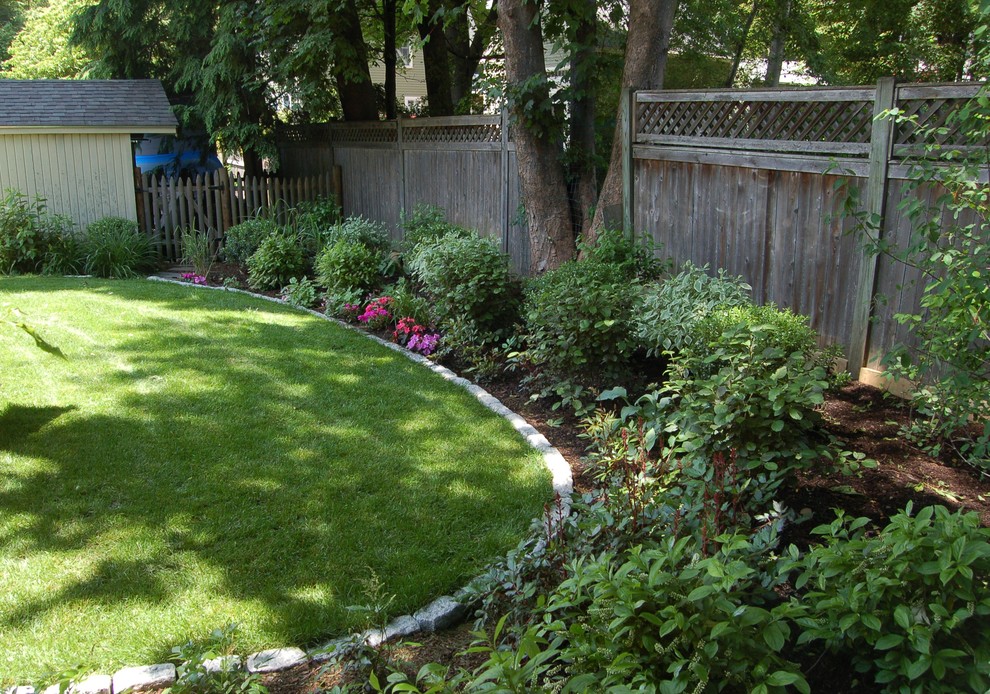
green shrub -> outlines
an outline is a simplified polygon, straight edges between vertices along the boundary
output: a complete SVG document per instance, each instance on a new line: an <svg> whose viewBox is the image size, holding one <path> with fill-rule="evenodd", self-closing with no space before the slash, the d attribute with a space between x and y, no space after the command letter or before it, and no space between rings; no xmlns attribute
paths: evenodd
<svg viewBox="0 0 990 694"><path fill-rule="evenodd" d="M727 536L716 554L699 557L700 547L690 538L668 537L655 549L634 548L626 554L576 558L570 566L573 572L548 599L544 638L558 644L556 650L572 691L747 691L754 692L783 691L786 686L805 693L811 691L798 666L781 655L791 636L790 614L797 610L788 604L779 605L773 587L781 582L773 570L760 571L758 550L746 536Z"/></svg>
<svg viewBox="0 0 990 694"><path fill-rule="evenodd" d="M318 299L318 293L316 284L308 278L303 278L299 279L293 277L286 286L282 288L280 296L282 300L291 305L302 308L309 308L315 305Z"/></svg>
<svg viewBox="0 0 990 694"><path fill-rule="evenodd" d="M431 307L429 301L415 293L406 278L401 278L391 287L390 294L395 315L400 318L413 318L417 324L428 326L432 323Z"/></svg>
<svg viewBox="0 0 990 694"><path fill-rule="evenodd" d="M228 262L245 265L266 238L267 238L283 230L275 221L265 218L255 218L247 220L228 229L224 236L223 257Z"/></svg>
<svg viewBox="0 0 990 694"><path fill-rule="evenodd" d="M308 256L315 256L325 244L325 238L327 231L341 221L341 209L333 195L328 197L300 203L292 210L291 225L296 231Z"/></svg>
<svg viewBox="0 0 990 694"><path fill-rule="evenodd" d="M250 286L256 289L277 289L286 285L291 278L305 276L305 258L296 235L284 231L269 236L263 240L258 248L247 260L248 278Z"/></svg>
<svg viewBox="0 0 990 694"><path fill-rule="evenodd" d="M86 252L85 237L76 230L72 221L66 217L58 215L54 215L43 222L43 240L44 254L42 262L42 272L49 275L69 275L80 274L84 272L86 260Z"/></svg>
<svg viewBox="0 0 990 694"><path fill-rule="evenodd" d="M867 673L886 692L986 692L990 686L990 577L990 529L983 528L976 512L952 514L942 506L924 508L912 519L910 504L904 513L894 516L880 533L866 533L867 518L848 520L840 511L834 523L817 527L814 532L825 537L826 544L812 549L798 564L800 573L794 585L807 591L798 600L807 613L799 622L803 630L797 643L822 642L831 650L842 654L859 673Z"/></svg>
<svg viewBox="0 0 990 694"><path fill-rule="evenodd" d="M373 251L381 258L390 251L390 238L383 224L359 217L350 217L326 230L322 235L322 247L327 247L343 241L353 244L361 244Z"/></svg>
<svg viewBox="0 0 990 694"><path fill-rule="evenodd" d="M486 341L495 341L504 336L517 314L519 285L511 275L508 256L500 251L496 241L476 236L463 237L455 233L421 245L410 266L414 276L421 284L425 293L434 300L434 309L438 318L443 320L460 318L472 321Z"/></svg>
<svg viewBox="0 0 990 694"><path fill-rule="evenodd" d="M579 242L579 247L585 260L611 264L619 266L628 278L637 278L644 281L653 281L663 276L668 270L669 262L657 257L660 250L649 235L638 241L627 235L620 229L603 229L598 232L595 244L587 245Z"/></svg>
<svg viewBox="0 0 990 694"><path fill-rule="evenodd" d="M114 278L129 278L153 268L156 262L156 255L149 238L139 230L135 221L117 217L106 217L92 223L87 227L84 245L85 251L85 272L99 277Z"/></svg>
<svg viewBox="0 0 990 694"><path fill-rule="evenodd" d="M0 201L0 273L5 274L34 271L41 259L42 251L42 220L45 214L44 200L37 198L32 201L23 194L13 189L6 189Z"/></svg>
<svg viewBox="0 0 990 694"><path fill-rule="evenodd" d="M628 375L629 361L636 344L632 334L632 311L636 289L619 265L573 260L534 279L527 285L524 307L527 359L550 375L561 379L571 379L587 385L601 381L616 380Z"/></svg>
<svg viewBox="0 0 990 694"><path fill-rule="evenodd" d="M412 215L408 217L403 214L401 224L403 231L403 238L400 245L402 252L410 255L418 245L431 243L444 236L450 235L462 237L474 236L474 232L447 221L445 210L439 207L425 204L417 204L414 209Z"/></svg>
<svg viewBox="0 0 990 694"><path fill-rule="evenodd" d="M369 291L377 287L382 282L379 270L382 258L381 253L372 248L361 243L342 238L325 247L316 258L315 267L318 281L331 293L347 292L352 290Z"/></svg>
<svg viewBox="0 0 990 694"><path fill-rule="evenodd" d="M678 274L660 283L647 286L642 294L635 312L635 333L639 341L652 354L659 354L665 351L680 351L689 344L694 334L694 326L701 319L715 309L749 304L750 287L739 277L728 277L722 269L715 278L707 275L707 266L699 268L688 262Z"/></svg>

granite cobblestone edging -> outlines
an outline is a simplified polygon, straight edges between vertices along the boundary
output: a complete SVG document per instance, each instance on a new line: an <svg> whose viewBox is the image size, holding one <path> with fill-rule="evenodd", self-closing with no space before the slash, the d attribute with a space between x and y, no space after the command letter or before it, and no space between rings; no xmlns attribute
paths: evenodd
<svg viewBox="0 0 990 694"><path fill-rule="evenodd" d="M453 596L441 596L411 615L397 617L385 627L334 640L308 654L300 648L292 647L264 650L247 656L243 661L235 655L204 662L207 670L246 668L249 673L269 673L289 669L302 664L326 662L339 652L362 642L374 648L388 641L421 632L429 633L445 629L460 623L467 615L469 606ZM538 430L482 388L448 369L399 345L360 330L354 326L311 309L300 309L312 315L358 333L420 364L469 392L488 409L509 421L530 446L539 451L551 473L553 490L558 501L543 520L547 532L570 513L573 478L569 464ZM71 686L70 694L121 694L163 688L174 684L177 675L175 665L170 663L122 668L113 675L93 674ZM284 300L234 288L197 285L165 277L151 276L149 280L195 288L238 293L285 305ZM17 686L6 689L4 694L37 694L31 686ZM58 694L58 685L51 685L41 694Z"/></svg>

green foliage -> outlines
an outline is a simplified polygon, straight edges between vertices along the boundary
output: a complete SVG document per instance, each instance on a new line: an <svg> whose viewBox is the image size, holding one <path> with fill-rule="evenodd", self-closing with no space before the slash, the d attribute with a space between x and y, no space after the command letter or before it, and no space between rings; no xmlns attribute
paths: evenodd
<svg viewBox="0 0 990 694"><path fill-rule="evenodd" d="M166 690L168 694L267 694L268 690L264 685L259 674L247 672L233 653L233 641L237 626L232 624L224 628L214 630L205 644L190 642L172 648L173 658L176 662L176 682ZM213 667L208 667L208 661L212 661Z"/></svg>
<svg viewBox="0 0 990 694"><path fill-rule="evenodd" d="M23 26L10 45L10 56L8 61L0 67L4 68L4 77L15 79L72 79L82 77L91 58L82 47L70 44L69 37L72 27L72 16L81 9L94 4L94 0L61 0L32 6L25 13Z"/></svg>
<svg viewBox="0 0 990 694"><path fill-rule="evenodd" d="M376 288L382 282L379 268L381 261L381 254L372 248L361 243L342 237L323 249L316 258L315 267L319 283L326 287L329 293L356 291L366 292Z"/></svg>
<svg viewBox="0 0 990 694"><path fill-rule="evenodd" d="M390 249L390 242L388 233L383 224L359 217L350 217L326 230L322 235L322 247L327 247L342 241L353 244L359 244L363 245L381 257L387 254Z"/></svg>
<svg viewBox="0 0 990 694"><path fill-rule="evenodd" d="M291 211L291 226L296 230L309 256L314 256L323 248L327 231L342 221L342 215L340 206L334 197L330 196L313 201L306 201L299 204Z"/></svg>
<svg viewBox="0 0 990 694"><path fill-rule="evenodd" d="M576 559L570 567L572 573L547 601L548 638L561 636L560 657L568 666L570 692L580 686L604 691L623 686L623 691L720 691L783 692L787 686L806 693L810 690L798 666L781 655L792 633L788 618L795 608L779 604L773 588L781 583L773 570L759 567L760 546L744 536L725 536L717 553L699 559L699 546L690 538L667 537L656 549L634 548L622 557L610 554Z"/></svg>
<svg viewBox="0 0 990 694"><path fill-rule="evenodd" d="M64 216L54 215L45 220L42 233L44 250L42 265L43 273L51 275L67 275L80 274L84 272L86 257L86 238L76 230L72 221Z"/></svg>
<svg viewBox="0 0 990 694"><path fill-rule="evenodd" d="M457 363L458 370L470 375L472 380L483 383L494 380L502 370L502 366L497 349L492 343L491 336L480 329L469 317L453 317L443 320L443 336L436 354L438 358L449 357Z"/></svg>
<svg viewBox="0 0 990 694"><path fill-rule="evenodd" d="M156 256L149 238L139 230L135 221L117 217L106 217L89 224L86 231L85 249L86 257L84 269L86 273L101 277L120 279L133 277L142 272L151 270L156 262Z"/></svg>
<svg viewBox="0 0 990 694"><path fill-rule="evenodd" d="M430 303L423 297L416 294L407 278L401 278L389 289L392 302L393 313L399 318L412 318L417 324L429 326L432 320Z"/></svg>
<svg viewBox="0 0 990 694"><path fill-rule="evenodd" d="M636 290L621 265L584 261L567 263L532 280L527 286L524 307L527 359L551 376L572 380L589 385L602 381L618 379L628 374L630 356L636 345L631 330L633 304Z"/></svg>
<svg viewBox="0 0 990 694"><path fill-rule="evenodd" d="M508 257L498 249L497 241L472 235L467 237L454 233L421 245L410 266L414 277L420 282L426 295L433 299L435 313L441 321L459 318L472 321L484 342L493 342L504 336L518 311L518 282L511 276Z"/></svg>
<svg viewBox="0 0 990 694"><path fill-rule="evenodd" d="M247 260L248 280L251 287L257 289L278 289L288 284L291 278L305 276L305 258L298 239L295 235L284 231L267 236L261 243L258 248Z"/></svg>
<svg viewBox="0 0 990 694"><path fill-rule="evenodd" d="M694 328L698 321L717 308L746 305L750 303L749 295L750 287L739 277L730 277L721 268L715 278L707 273L707 266L700 268L688 262L678 274L658 284L650 284L644 290L635 311L635 335L652 355L668 351L678 352L689 346L695 335Z"/></svg>
<svg viewBox="0 0 990 694"><path fill-rule="evenodd" d="M985 692L990 684L990 632L986 627L990 614L990 530L982 527L978 513L951 513L942 506L926 507L912 518L910 504L904 513L895 515L879 533L867 532L868 518L847 519L840 511L832 524L817 527L814 532L824 537L826 544L814 548L796 565L800 570L795 586L806 591L800 601L808 613L799 622L802 630L798 643L823 642L830 649L842 654L859 673L869 673L885 692Z"/></svg>
<svg viewBox="0 0 990 694"><path fill-rule="evenodd" d="M658 259L661 247L656 246L651 236L644 236L640 242L631 237L627 237L621 229L610 229L604 228L599 231L594 244L588 245L579 241L578 246L587 261L611 264L619 266L627 277L648 281L658 280L669 270L669 261Z"/></svg>
<svg viewBox="0 0 990 694"><path fill-rule="evenodd" d="M282 300L283 300L291 305L303 308L309 308L315 305L318 299L318 293L316 284L308 278L298 279L294 277L290 279L288 284L282 288L281 295Z"/></svg>
<svg viewBox="0 0 990 694"><path fill-rule="evenodd" d="M403 231L403 238L401 244L401 250L407 254L411 254L418 245L433 243L441 237L448 235L467 237L475 233L447 221L445 210L439 207L425 204L417 204L411 216L402 215L401 224Z"/></svg>
<svg viewBox="0 0 990 694"><path fill-rule="evenodd" d="M259 247L265 239L281 231L281 227L272 220L260 217L247 220L228 229L224 237L223 254L225 261L245 265L250 257Z"/></svg>
<svg viewBox="0 0 990 694"><path fill-rule="evenodd" d="M45 211L44 200L39 198L31 200L17 190L7 188L0 200L0 273L5 274L33 271L37 267L41 253L41 226Z"/></svg>
<svg viewBox="0 0 990 694"><path fill-rule="evenodd" d="M191 264L196 274L206 277L214 261L214 254L211 245L210 231L202 232L192 229L182 230L181 239L183 254L183 259L185 263Z"/></svg>

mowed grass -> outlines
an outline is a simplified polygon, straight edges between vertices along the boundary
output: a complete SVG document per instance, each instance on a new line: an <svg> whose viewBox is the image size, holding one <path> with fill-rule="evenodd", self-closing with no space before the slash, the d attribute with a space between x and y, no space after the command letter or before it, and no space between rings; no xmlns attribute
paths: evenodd
<svg viewBox="0 0 990 694"><path fill-rule="evenodd" d="M510 427L461 389L368 339L304 313L242 295L143 281L9 278L0 280L0 309L19 308L28 322L66 354L65 362L37 349L24 332L0 323L0 684L20 683L79 663L98 671L167 660L172 645L206 639L213 629L237 622L237 649L243 653L267 647L313 644L359 626L359 615L347 607L365 602L365 582L373 572L396 598L390 613L405 614L474 577L489 561L515 544L552 495L543 461Z"/></svg>

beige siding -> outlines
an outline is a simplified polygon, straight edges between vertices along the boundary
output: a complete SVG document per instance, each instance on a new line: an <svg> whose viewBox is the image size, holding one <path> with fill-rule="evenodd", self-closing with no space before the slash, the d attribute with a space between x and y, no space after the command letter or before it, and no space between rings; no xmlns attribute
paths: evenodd
<svg viewBox="0 0 990 694"><path fill-rule="evenodd" d="M129 134L48 134L0 135L0 189L13 188L30 196L38 196L46 199L49 211L66 215L82 226L105 216L119 216L136 220L132 153Z"/></svg>
<svg viewBox="0 0 990 694"><path fill-rule="evenodd" d="M425 100L427 96L426 78L422 50L417 48L412 53L411 65L407 68L403 66L401 58L398 62L396 73L396 93L398 101L402 104L405 97L417 97ZM383 64L371 62L369 66L371 79L374 84L385 84L385 68Z"/></svg>

